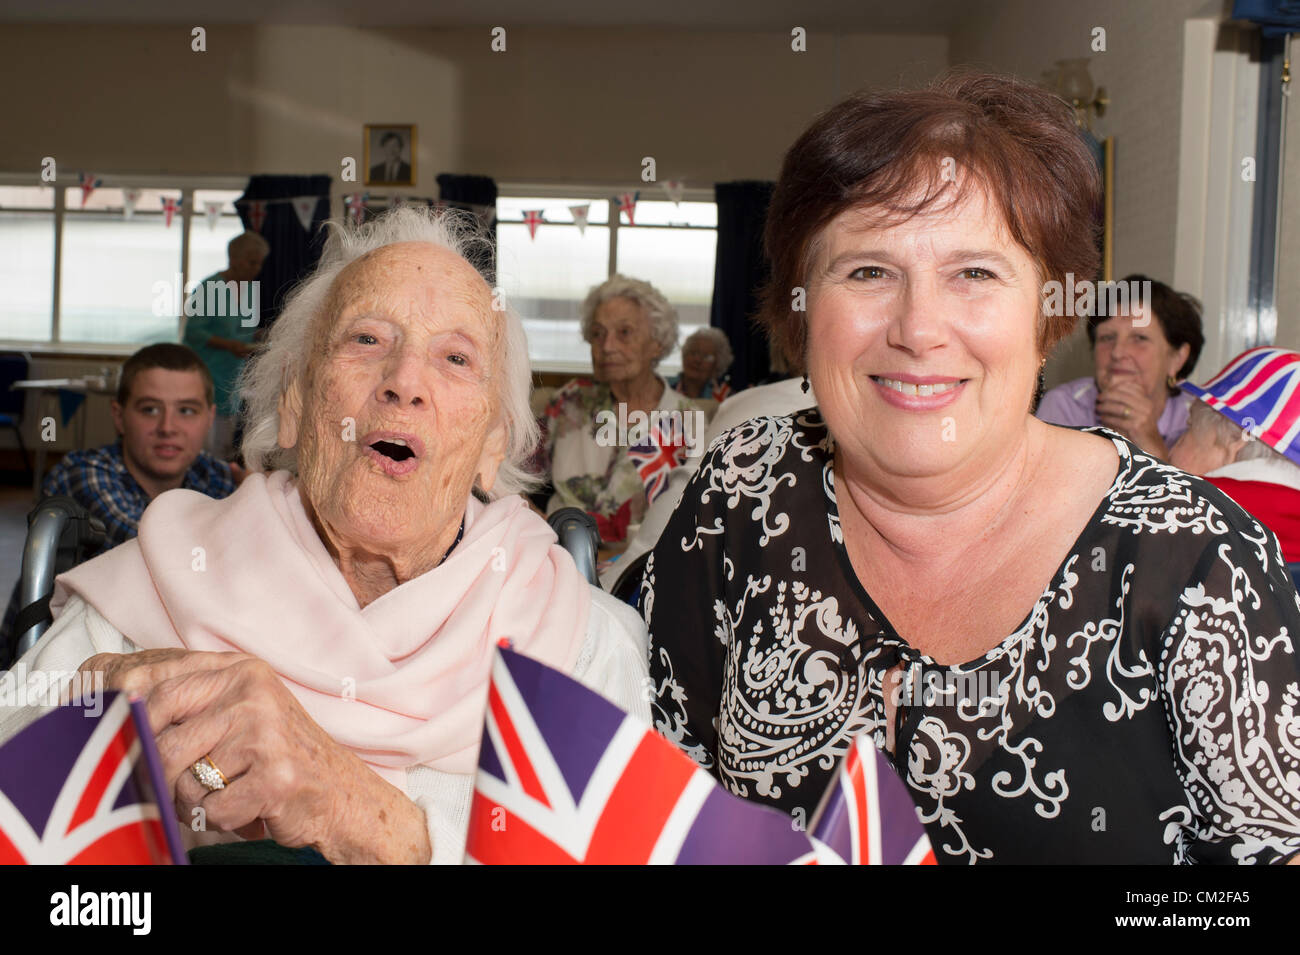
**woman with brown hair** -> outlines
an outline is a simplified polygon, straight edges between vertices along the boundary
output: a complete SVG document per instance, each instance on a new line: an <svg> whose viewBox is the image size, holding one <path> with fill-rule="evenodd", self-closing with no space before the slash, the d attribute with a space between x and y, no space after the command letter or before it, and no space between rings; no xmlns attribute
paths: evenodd
<svg viewBox="0 0 1300 955"><path fill-rule="evenodd" d="M909 786L940 862L1278 862L1300 853L1300 721L1295 694L1300 604L1275 540L1213 486L1157 461L1113 431L1053 427L1030 415L1037 371L1074 321L1044 309L1045 283L1096 273L1097 173L1064 102L1029 84L986 74L953 74L922 90L859 94L821 115L788 152L769 212L766 243L773 270L762 319L786 351L804 356L818 406L795 414L751 420L715 441L646 565L641 608L649 626L656 726L737 793L808 817L854 735L869 731Z"/></svg>

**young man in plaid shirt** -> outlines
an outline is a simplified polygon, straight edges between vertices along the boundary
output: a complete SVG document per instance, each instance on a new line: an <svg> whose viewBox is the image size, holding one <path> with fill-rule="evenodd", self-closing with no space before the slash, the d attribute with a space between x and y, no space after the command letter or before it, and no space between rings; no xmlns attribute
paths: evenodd
<svg viewBox="0 0 1300 955"><path fill-rule="evenodd" d="M70 452L47 474L42 485L42 497L64 495L72 498L103 523L108 535L94 557L135 536L146 505L166 490L185 488L219 499L232 494L243 471L202 451L215 413L213 380L199 356L184 345L165 343L144 347L125 362L112 412L120 441L103 447ZM19 608L18 589L16 585L1 630L0 655L9 658L18 635L12 631Z"/></svg>

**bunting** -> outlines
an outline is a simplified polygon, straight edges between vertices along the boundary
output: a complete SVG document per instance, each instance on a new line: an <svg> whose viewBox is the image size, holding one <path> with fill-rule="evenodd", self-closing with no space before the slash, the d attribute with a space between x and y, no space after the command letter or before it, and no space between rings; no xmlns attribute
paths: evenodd
<svg viewBox="0 0 1300 955"><path fill-rule="evenodd" d="M235 203L238 205L246 205L248 214L249 224L254 232L261 233L267 214L267 200L250 200Z"/></svg>
<svg viewBox="0 0 1300 955"><path fill-rule="evenodd" d="M165 223L165 227L170 227L174 215L180 208L181 200L173 197L159 197L162 205Z"/></svg>
<svg viewBox="0 0 1300 955"><path fill-rule="evenodd" d="M208 201L204 203L206 220L210 231L214 231L219 221L222 208L224 203L220 201Z"/></svg>
<svg viewBox="0 0 1300 955"><path fill-rule="evenodd" d="M662 183L662 187L670 200L679 205L684 193L685 183L681 180L670 180Z"/></svg>
<svg viewBox="0 0 1300 955"><path fill-rule="evenodd" d="M82 172L79 177L79 185L82 192L81 208L85 208L86 202L95 189L102 185L102 179L96 177L89 173Z"/></svg>
<svg viewBox="0 0 1300 955"><path fill-rule="evenodd" d="M639 189L638 191L629 193L624 193L614 198L620 212L627 216L628 224L634 227L634 212L636 204L639 198Z"/></svg>
<svg viewBox="0 0 1300 955"><path fill-rule="evenodd" d="M590 203L585 204L570 206L569 210L578 229L580 234L585 234L585 228L587 227L590 211Z"/></svg>
<svg viewBox="0 0 1300 955"><path fill-rule="evenodd" d="M132 219L138 201L142 194L142 190L137 188L127 188L122 190L123 202L123 216L124 220L128 221Z"/></svg>
<svg viewBox="0 0 1300 955"><path fill-rule="evenodd" d="M534 239L538 226L544 222L543 210L525 210L523 213L523 222L528 227L530 235L530 239Z"/></svg>
<svg viewBox="0 0 1300 955"><path fill-rule="evenodd" d="M344 196L344 200L346 211L346 218L350 218L355 225L360 225L363 221L369 195L368 193L355 193Z"/></svg>

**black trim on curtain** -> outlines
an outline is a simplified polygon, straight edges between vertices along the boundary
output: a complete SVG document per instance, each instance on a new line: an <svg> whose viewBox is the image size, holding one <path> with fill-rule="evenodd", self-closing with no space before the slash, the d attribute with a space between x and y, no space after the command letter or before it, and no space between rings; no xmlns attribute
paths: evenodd
<svg viewBox="0 0 1300 955"><path fill-rule="evenodd" d="M760 293L770 274L770 267L763 250L763 235L766 217L774 186L772 182L742 181L716 184L715 189L718 217L718 228L711 324L727 333L734 355L731 373L732 387L737 390L766 380L771 373L766 333L752 320L758 309Z"/></svg>
<svg viewBox="0 0 1300 955"><path fill-rule="evenodd" d="M496 243L497 236L495 211L498 194L497 185L493 179L485 176L442 173L436 177L440 199L453 204L461 204L491 208L493 212L488 223L479 219L478 226L490 241L490 248L482 255L471 255L470 260L491 285L495 285Z"/></svg>
<svg viewBox="0 0 1300 955"><path fill-rule="evenodd" d="M245 228L251 230L251 208L242 202L249 200L282 200L315 195L319 197L313 214L310 231L304 231L291 202L267 202L261 233L271 247L260 276L261 330L269 329L279 315L288 292L315 267L323 249L325 233L320 227L330 216L329 196L332 177L328 175L255 175L250 178L247 186L236 206Z"/></svg>

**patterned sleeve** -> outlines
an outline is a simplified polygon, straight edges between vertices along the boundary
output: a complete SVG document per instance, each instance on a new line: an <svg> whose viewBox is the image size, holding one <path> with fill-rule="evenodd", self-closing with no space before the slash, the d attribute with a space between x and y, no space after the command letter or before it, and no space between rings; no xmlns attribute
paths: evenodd
<svg viewBox="0 0 1300 955"><path fill-rule="evenodd" d="M1275 536L1224 499L1224 527L1205 549L1167 627L1158 671L1163 701L1172 732L1176 765L1188 802L1165 813L1166 841L1176 844L1178 862L1251 864L1281 862L1300 851L1300 659L1296 640L1300 630L1300 602Z"/></svg>
<svg viewBox="0 0 1300 955"><path fill-rule="evenodd" d="M685 489L680 502L647 560L641 586L641 610L649 631L649 672L654 694L650 710L656 729L705 768L716 773L715 760L718 716L731 631L725 609L726 576L731 570L725 551L723 532L724 497L711 478L722 465L723 448L715 446Z"/></svg>

